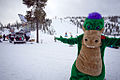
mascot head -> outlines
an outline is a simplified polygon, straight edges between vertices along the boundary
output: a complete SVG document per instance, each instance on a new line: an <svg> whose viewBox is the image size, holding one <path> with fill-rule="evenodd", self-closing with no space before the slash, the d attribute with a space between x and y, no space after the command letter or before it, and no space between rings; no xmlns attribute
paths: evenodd
<svg viewBox="0 0 120 80"><path fill-rule="evenodd" d="M92 12L94 13L90 13L87 18L86 17L83 27L84 25L85 30L99 30L99 32L102 28L103 30L104 24L104 20L100 14L96 12Z"/></svg>
<svg viewBox="0 0 120 80"><path fill-rule="evenodd" d="M84 23L83 26L84 35L83 39L83 43L86 47L90 48L94 48L102 46L101 45L101 33L103 32L104 28L103 29L104 25L104 20L100 14L96 12L92 12L94 13L90 13L87 18L86 18Z"/></svg>

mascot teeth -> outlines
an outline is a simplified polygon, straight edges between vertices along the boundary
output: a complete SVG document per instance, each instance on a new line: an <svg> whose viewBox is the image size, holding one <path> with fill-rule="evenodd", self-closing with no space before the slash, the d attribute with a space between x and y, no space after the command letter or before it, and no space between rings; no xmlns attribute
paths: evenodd
<svg viewBox="0 0 120 80"><path fill-rule="evenodd" d="M89 48L95 48L95 46L91 46L85 45Z"/></svg>

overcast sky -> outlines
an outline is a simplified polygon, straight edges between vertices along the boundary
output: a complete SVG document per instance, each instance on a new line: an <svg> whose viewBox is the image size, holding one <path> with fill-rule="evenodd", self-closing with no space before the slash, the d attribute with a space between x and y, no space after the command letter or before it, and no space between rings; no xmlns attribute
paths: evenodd
<svg viewBox="0 0 120 80"><path fill-rule="evenodd" d="M61 17L68 16L84 16L82 15L87 16L88 14L88 13L96 11L101 13L103 15L120 15L120 0L48 0L47 5L45 9L45 10L47 13L47 17L50 17L51 18L55 16ZM16 20L20 22L18 15L18 14L22 14L25 15L26 13L27 8L23 3L22 5L22 0L0 0L0 22L3 22L1 23L6 24L10 22L11 23L15 23L16 21Z"/></svg>

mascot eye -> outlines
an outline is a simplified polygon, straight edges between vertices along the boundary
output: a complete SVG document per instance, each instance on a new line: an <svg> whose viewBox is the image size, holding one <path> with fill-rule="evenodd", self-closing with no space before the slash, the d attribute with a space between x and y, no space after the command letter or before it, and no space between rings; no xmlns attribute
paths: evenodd
<svg viewBox="0 0 120 80"><path fill-rule="evenodd" d="M90 26L87 26L87 29L90 30Z"/></svg>
<svg viewBox="0 0 120 80"><path fill-rule="evenodd" d="M97 25L96 30L99 30L100 28L100 26L98 26Z"/></svg>

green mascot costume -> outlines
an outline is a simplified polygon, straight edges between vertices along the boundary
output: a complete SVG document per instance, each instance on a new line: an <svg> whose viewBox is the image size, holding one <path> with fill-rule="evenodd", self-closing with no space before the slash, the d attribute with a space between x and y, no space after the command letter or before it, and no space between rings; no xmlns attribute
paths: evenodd
<svg viewBox="0 0 120 80"><path fill-rule="evenodd" d="M78 55L72 67L71 75L70 80L104 80L105 76L105 71L104 58L104 54L105 48L112 45L115 46L119 47L120 45L120 38L110 38L106 36L101 35L102 31L103 33L104 27L104 20L100 14L96 12L93 12L92 14L91 12L85 20L83 27L84 34L82 34L76 37L77 38L72 38L66 39L68 38L63 38L62 36L59 38L56 37L55 39L60 41L64 43L71 44L69 45L77 44L78 46Z"/></svg>

